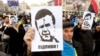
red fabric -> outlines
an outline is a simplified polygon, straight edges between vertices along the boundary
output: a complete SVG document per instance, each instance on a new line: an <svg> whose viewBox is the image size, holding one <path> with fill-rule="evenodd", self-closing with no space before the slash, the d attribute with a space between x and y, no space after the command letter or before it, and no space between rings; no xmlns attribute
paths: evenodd
<svg viewBox="0 0 100 56"><path fill-rule="evenodd" d="M97 4L95 0L92 0L91 3L92 6L95 13L97 14L98 12L98 8Z"/></svg>
<svg viewBox="0 0 100 56"><path fill-rule="evenodd" d="M54 5L57 6L61 6L62 2L62 0L54 0Z"/></svg>

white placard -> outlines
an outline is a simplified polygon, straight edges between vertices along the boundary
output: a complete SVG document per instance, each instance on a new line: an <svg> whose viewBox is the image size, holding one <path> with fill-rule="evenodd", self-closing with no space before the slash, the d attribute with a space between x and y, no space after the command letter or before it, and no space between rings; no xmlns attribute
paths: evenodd
<svg viewBox="0 0 100 56"><path fill-rule="evenodd" d="M83 17L84 20L82 25L82 29L84 29L91 30L93 22L93 20L95 16L95 14L90 12L84 12Z"/></svg>
<svg viewBox="0 0 100 56"><path fill-rule="evenodd" d="M48 51L56 51L64 49L63 48L63 38L62 33L63 35L62 30L62 7L58 6L48 6L46 7L35 7L32 9L32 13L31 17L32 15L31 21L32 19L32 26L35 30L35 36L32 42L32 52Z"/></svg>

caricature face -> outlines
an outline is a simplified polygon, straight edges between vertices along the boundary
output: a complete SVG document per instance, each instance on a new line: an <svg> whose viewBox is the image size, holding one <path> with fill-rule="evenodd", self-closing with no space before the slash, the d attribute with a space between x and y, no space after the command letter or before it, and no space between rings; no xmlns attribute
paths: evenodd
<svg viewBox="0 0 100 56"><path fill-rule="evenodd" d="M43 39L48 40L52 37L50 36L54 36L54 26L52 21L52 17L49 15L44 16L46 17L42 17L42 18L37 20L36 23L37 21L37 26L39 34Z"/></svg>
<svg viewBox="0 0 100 56"><path fill-rule="evenodd" d="M85 14L87 15L83 18L85 19L84 24L85 26L83 27L87 28L90 27L89 21L87 20L91 20L91 14Z"/></svg>
<svg viewBox="0 0 100 56"><path fill-rule="evenodd" d="M92 17L91 16L87 16L83 19L88 20Z"/></svg>
<svg viewBox="0 0 100 56"><path fill-rule="evenodd" d="M91 14L87 14L84 18L86 20L90 20L91 18Z"/></svg>
<svg viewBox="0 0 100 56"><path fill-rule="evenodd" d="M11 24L13 24L17 23L17 21L15 17L14 16L10 18L11 20Z"/></svg>

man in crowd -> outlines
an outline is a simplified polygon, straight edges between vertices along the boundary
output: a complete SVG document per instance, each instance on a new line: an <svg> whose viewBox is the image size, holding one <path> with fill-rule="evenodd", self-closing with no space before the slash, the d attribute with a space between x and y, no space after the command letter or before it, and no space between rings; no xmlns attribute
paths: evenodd
<svg viewBox="0 0 100 56"><path fill-rule="evenodd" d="M100 51L100 20L98 20L95 25L94 37L95 43L95 47L93 55L96 56L98 56Z"/></svg>
<svg viewBox="0 0 100 56"><path fill-rule="evenodd" d="M63 25L63 40L64 38L63 43L64 47L63 45L63 51L53 51L49 52L51 51L45 52L36 52L32 53L32 56L78 56L76 55L81 56L82 56L82 47L80 43L75 41L71 38L73 38L73 27L74 25L70 22L64 22ZM33 39L34 41L35 30L31 28L30 27L24 37L24 41L25 41L28 47L28 50L31 50L32 46L31 48L31 43Z"/></svg>
<svg viewBox="0 0 100 56"><path fill-rule="evenodd" d="M92 56L93 54L93 34L91 30L83 29L82 26L84 19L80 19L77 26L74 28L74 38L75 40L80 42L82 44L83 50L83 56Z"/></svg>

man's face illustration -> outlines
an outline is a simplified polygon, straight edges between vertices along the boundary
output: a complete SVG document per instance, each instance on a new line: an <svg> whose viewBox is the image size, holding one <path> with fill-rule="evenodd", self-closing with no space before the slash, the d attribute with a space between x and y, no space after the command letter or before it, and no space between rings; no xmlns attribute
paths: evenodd
<svg viewBox="0 0 100 56"><path fill-rule="evenodd" d="M46 17L42 17L42 18L37 20L36 23L37 21L37 26L40 37L41 37L46 40L48 40L52 37L50 36L54 36L54 25L52 19L53 18L49 15L44 16Z"/></svg>
<svg viewBox="0 0 100 56"><path fill-rule="evenodd" d="M86 15L84 19L86 20L90 20L91 19L91 15L87 15L87 17Z"/></svg>

